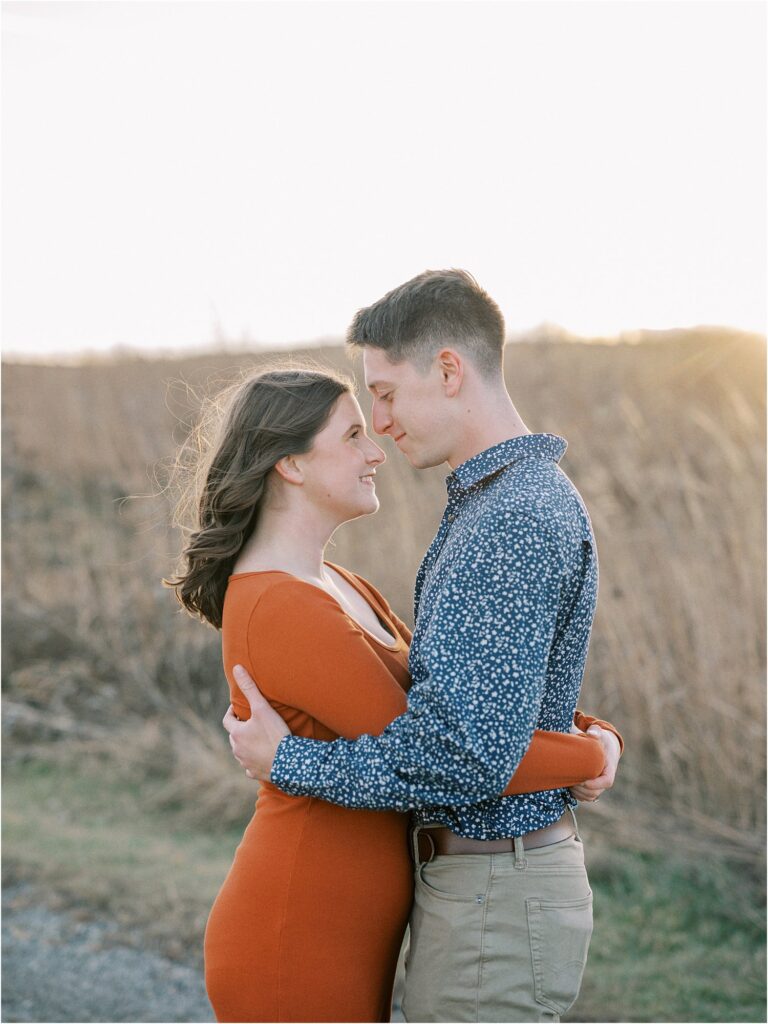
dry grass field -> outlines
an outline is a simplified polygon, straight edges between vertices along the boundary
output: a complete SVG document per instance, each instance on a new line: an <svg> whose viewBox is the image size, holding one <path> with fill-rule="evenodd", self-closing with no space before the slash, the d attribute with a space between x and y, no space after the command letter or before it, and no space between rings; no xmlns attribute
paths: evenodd
<svg viewBox="0 0 768 1024"><path fill-rule="evenodd" d="M680 333L631 344L520 343L507 349L508 386L531 430L558 432L570 441L562 466L580 489L592 514L601 560L600 598L583 697L585 704L619 723L626 737L625 794L665 806L688 831L702 829L747 854L759 846L765 802L754 797L762 784L763 741L764 343L758 338ZM73 730L130 722L151 738L152 712L171 712L181 725L180 758L191 746L188 713L216 714L226 700L215 632L182 616L158 580L171 569L179 540L168 524L172 495L160 493L175 446L194 417L200 392L269 357L238 360L209 357L180 362L134 361L78 367L5 366L3 379L5 644L4 675L9 701L83 717ZM340 529L330 557L373 578L405 618L410 618L411 589L418 562L434 531L444 499L443 470L414 471L386 440L390 460L379 473L380 513ZM312 359L349 368L342 350L313 350ZM232 775L225 759L222 787Z"/></svg>
<svg viewBox="0 0 768 1024"><path fill-rule="evenodd" d="M765 825L764 557L765 341L759 337L714 330L646 335L630 343L519 342L507 348L506 373L510 392L530 430L560 433L570 442L562 467L580 490L592 515L602 565L599 602L581 705L617 723L626 738L626 753L615 792L583 816L594 841L646 856L673 851L684 859L721 858L759 876ZM272 357L258 354L157 361L134 359L73 367L3 366L3 618L3 670L7 764L98 765L98 771L139 793L146 811L207 830L240 828L252 808L253 790L234 769L219 723L227 699L216 632L182 615L160 578L171 573L180 540L169 524L173 495L165 485L177 445L196 417L201 393ZM442 513L445 470L415 472L387 441L388 462L378 473L381 512L340 529L329 557L370 577L408 620L414 574ZM351 369L343 350L311 350L312 360Z"/></svg>

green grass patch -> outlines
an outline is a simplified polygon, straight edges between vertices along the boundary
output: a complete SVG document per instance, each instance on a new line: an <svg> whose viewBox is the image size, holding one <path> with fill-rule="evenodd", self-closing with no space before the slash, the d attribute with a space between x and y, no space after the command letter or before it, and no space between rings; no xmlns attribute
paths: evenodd
<svg viewBox="0 0 768 1024"><path fill-rule="evenodd" d="M564 1021L627 1021L764 1022L766 1011L764 902L761 872L710 858L694 862L615 850L589 868L594 897L595 925L587 970L579 999Z"/></svg>
<svg viewBox="0 0 768 1024"><path fill-rule="evenodd" d="M113 765L105 764L101 770L92 762L76 767L22 761L4 769L3 834L5 880L26 880L45 887L61 903L87 912L108 914L126 926L126 938L150 942L169 956L201 963L202 937L208 912L229 867L242 831L183 827L173 815L145 809L144 786L119 775Z"/></svg>
<svg viewBox="0 0 768 1024"><path fill-rule="evenodd" d="M153 944L169 955L200 963L206 916L228 869L244 826L226 831L183 826L179 814L147 810L147 785L120 775L114 764L89 762L63 766L23 760L8 766L4 773L4 857L6 878L26 879L84 913L109 916L125 924L126 938ZM762 874L755 869L730 866L713 858L691 862L618 850L598 853L597 846L588 864L594 895L595 928L582 994L565 1021L680 1021L761 1022L766 1020Z"/></svg>

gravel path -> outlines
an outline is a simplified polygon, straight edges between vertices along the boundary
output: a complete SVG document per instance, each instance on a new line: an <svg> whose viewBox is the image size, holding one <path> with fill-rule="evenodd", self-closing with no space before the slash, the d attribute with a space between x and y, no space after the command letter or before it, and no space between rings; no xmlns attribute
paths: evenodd
<svg viewBox="0 0 768 1024"><path fill-rule="evenodd" d="M201 972L153 953L119 945L119 926L109 921L79 921L74 914L53 911L37 902L29 886L15 885L3 890L2 949L3 953L2 1022L156 1022L213 1022L214 1016L206 996Z"/></svg>

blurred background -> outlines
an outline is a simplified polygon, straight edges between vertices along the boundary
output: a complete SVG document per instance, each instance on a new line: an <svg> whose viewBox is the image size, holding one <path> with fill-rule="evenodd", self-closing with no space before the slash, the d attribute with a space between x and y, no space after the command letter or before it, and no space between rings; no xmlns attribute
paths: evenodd
<svg viewBox="0 0 768 1024"><path fill-rule="evenodd" d="M171 572L180 546L169 469L205 398L249 369L288 355L360 373L344 352L342 335L355 310L425 268L464 266L495 297L508 320L508 390L530 430L560 433L570 444L562 464L591 511L601 559L600 596L581 705L620 727L627 747L614 792L580 815L595 898L595 934L581 997L565 1019L575 1021L765 1021L765 7L755 3L578 3L3 3L3 611L4 1021L212 1020L200 977L205 918L254 806L255 790L233 762L220 721L228 702L217 633L182 614L160 579ZM388 461L378 474L381 512L340 529L328 557L370 577L409 622L414 574L441 517L447 468L415 472L386 439Z"/></svg>

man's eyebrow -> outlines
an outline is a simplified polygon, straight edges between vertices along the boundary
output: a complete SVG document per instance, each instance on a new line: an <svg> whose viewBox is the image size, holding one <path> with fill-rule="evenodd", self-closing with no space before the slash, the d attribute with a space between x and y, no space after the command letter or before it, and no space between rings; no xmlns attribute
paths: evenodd
<svg viewBox="0 0 768 1024"><path fill-rule="evenodd" d="M372 391L376 390L378 388L387 388L392 387L392 383L385 381L376 380L367 383L367 390Z"/></svg>

